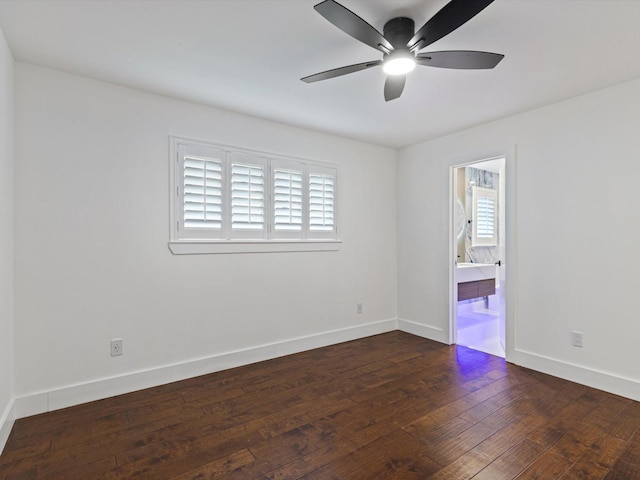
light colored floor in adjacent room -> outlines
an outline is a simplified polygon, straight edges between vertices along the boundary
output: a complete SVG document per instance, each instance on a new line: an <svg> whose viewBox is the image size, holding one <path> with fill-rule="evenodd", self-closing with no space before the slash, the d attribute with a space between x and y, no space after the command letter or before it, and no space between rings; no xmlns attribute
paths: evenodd
<svg viewBox="0 0 640 480"><path fill-rule="evenodd" d="M500 337L500 323L501 321L500 312L483 308L482 302L476 302L469 305L460 305L458 310L457 323L457 344L497 356L505 358L505 349Z"/></svg>

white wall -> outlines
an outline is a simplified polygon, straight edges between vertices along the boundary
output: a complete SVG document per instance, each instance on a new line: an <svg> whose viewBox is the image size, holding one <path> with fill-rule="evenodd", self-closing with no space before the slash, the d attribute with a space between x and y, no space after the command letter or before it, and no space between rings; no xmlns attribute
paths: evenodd
<svg viewBox="0 0 640 480"><path fill-rule="evenodd" d="M8 435L12 422L12 400L14 388L14 310L13 287L13 258L14 254L13 207L14 155L13 151L14 127L14 61L1 30L0 32L0 453Z"/></svg>
<svg viewBox="0 0 640 480"><path fill-rule="evenodd" d="M27 414L179 378L203 371L396 328L396 151L206 107L17 62L16 71L16 264L15 287L16 346L16 392L22 398L20 414ZM169 232L168 161L169 135L176 135L339 164L339 223L342 248L337 252L173 256L168 249ZM125 356L109 357L109 339L123 337ZM364 313L356 316L356 302L364 302ZM130 383L116 381L130 374ZM162 373L153 370L173 365Z"/></svg>
<svg viewBox="0 0 640 480"><path fill-rule="evenodd" d="M509 188L514 189L515 201L509 206L513 230L508 238L507 265L511 273L512 312L508 322L508 360L640 400L640 372L638 368L637 343L640 333L636 300L640 259L636 254L640 228L637 193L640 176L640 79L557 104L420 144L400 151L398 174L399 323L413 322L432 338L448 342L449 300L449 166L506 153ZM569 337L571 329L584 332L584 348L571 347Z"/></svg>
<svg viewBox="0 0 640 480"><path fill-rule="evenodd" d="M639 177L640 80L404 149L397 168L395 151L18 63L15 84L15 286L4 268L0 293L6 295L8 308L2 307L2 347L15 353L15 388L3 389L12 382L11 354L1 368L0 400L6 403L15 390L20 416L314 346L395 328L397 316L403 329L448 342L449 208L449 166L506 154L515 203L510 206L513 221L508 257L514 300L509 327L508 360L640 399L635 343L640 331L633 299L639 263L633 248L640 232L633 193ZM172 134L340 164L340 252L175 256L168 251L168 135ZM0 259L13 263L10 222L3 225ZM5 47L1 64L3 86L11 84L12 60ZM108 354L110 338L124 337L125 356L112 358ZM569 330L582 330L586 347L578 349L569 345ZM11 145L12 112L7 110L0 131ZM15 344L12 348L11 294L14 286ZM12 171L12 154L2 154L1 168ZM10 185L2 190L4 208L11 204ZM10 88L2 93L3 106L12 103ZM355 302L364 301L364 314L355 314ZM597 229L588 226L594 215L598 220ZM2 218L14 218L9 208Z"/></svg>

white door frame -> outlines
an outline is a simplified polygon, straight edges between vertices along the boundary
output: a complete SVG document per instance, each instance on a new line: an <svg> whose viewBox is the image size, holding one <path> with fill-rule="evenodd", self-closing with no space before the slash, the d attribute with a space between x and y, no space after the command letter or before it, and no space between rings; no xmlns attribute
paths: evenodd
<svg viewBox="0 0 640 480"><path fill-rule="evenodd" d="M515 303L517 282L516 247L516 166L517 144L509 154L498 155L483 157L450 166L449 177L449 286L449 333L448 338L450 344L455 344L457 333L457 287L455 261L457 253L454 230L455 222L456 178L455 174L457 168L470 166L491 160L504 159L504 186L499 194L502 198L500 200L504 206L504 232L506 239L502 246L505 250L500 252L500 259L503 263L504 282L501 279L501 288L504 288L505 314L505 358L508 360L513 357L515 342L516 307Z"/></svg>

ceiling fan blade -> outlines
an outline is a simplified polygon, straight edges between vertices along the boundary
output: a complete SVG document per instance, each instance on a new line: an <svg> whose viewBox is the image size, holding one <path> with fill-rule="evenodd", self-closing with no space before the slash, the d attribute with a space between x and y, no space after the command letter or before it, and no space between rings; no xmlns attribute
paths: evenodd
<svg viewBox="0 0 640 480"><path fill-rule="evenodd" d="M337 68L315 74L300 79L303 81L309 83L328 79L352 73L377 66L382 64L382 61L374 61L361 63Z"/></svg>
<svg viewBox="0 0 640 480"><path fill-rule="evenodd" d="M406 79L406 75L388 75L386 79L384 89L384 93L385 101L389 101L400 97L403 91L405 85Z"/></svg>
<svg viewBox="0 0 640 480"><path fill-rule="evenodd" d="M476 51L463 51L451 51L429 52L421 53L416 56L416 63L420 65L442 68L455 69L493 69L504 57L504 55L495 53Z"/></svg>
<svg viewBox="0 0 640 480"><path fill-rule="evenodd" d="M495 0L451 0L418 30L407 45L413 51L421 49L431 44L455 30L475 16Z"/></svg>
<svg viewBox="0 0 640 480"><path fill-rule="evenodd" d="M354 13L333 0L325 0L314 7L319 13L335 26L356 39L384 53L388 53L393 50L393 47L387 39L371 25Z"/></svg>

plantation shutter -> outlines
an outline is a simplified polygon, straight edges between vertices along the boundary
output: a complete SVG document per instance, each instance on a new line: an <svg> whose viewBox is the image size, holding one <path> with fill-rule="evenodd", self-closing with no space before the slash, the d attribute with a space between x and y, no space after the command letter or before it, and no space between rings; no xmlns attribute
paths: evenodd
<svg viewBox="0 0 640 480"><path fill-rule="evenodd" d="M273 197L274 219L274 230L279 231L293 231L298 232L302 231L303 199L302 187L303 175L302 171L276 168L273 171Z"/></svg>
<svg viewBox="0 0 640 480"><path fill-rule="evenodd" d="M206 243L237 244L219 249L232 252L238 245L242 249L254 239L258 245L272 241L278 244L277 251L288 251L285 244L318 240L337 240L336 201L337 170L334 166L284 157L270 157L266 154L171 137L171 242L193 243L193 251L203 252ZM304 249L317 248L313 245Z"/></svg>
<svg viewBox="0 0 640 480"><path fill-rule="evenodd" d="M222 225L222 164L220 160L194 157L184 157L184 228L205 228L220 229Z"/></svg>
<svg viewBox="0 0 640 480"><path fill-rule="evenodd" d="M265 159L248 155L234 153L229 155L231 159L230 174L231 208L231 238L263 237L265 229Z"/></svg>
<svg viewBox="0 0 640 480"><path fill-rule="evenodd" d="M473 233L472 244L488 246L497 245L497 192L496 190L479 187L473 187L473 194L474 213L473 226Z"/></svg>
<svg viewBox="0 0 640 480"><path fill-rule="evenodd" d="M335 232L335 216L334 212L335 192L335 173L329 173L313 172L309 174L309 230L313 237L323 234Z"/></svg>
<svg viewBox="0 0 640 480"><path fill-rule="evenodd" d="M177 184L174 191L178 198L177 203L176 220L179 238L220 238L224 221L224 152L213 148L178 145L177 152L176 174Z"/></svg>
<svg viewBox="0 0 640 480"><path fill-rule="evenodd" d="M495 226L495 204L493 200L486 197L482 197L478 199L476 214L477 212L477 236L480 238L491 238L494 236Z"/></svg>

